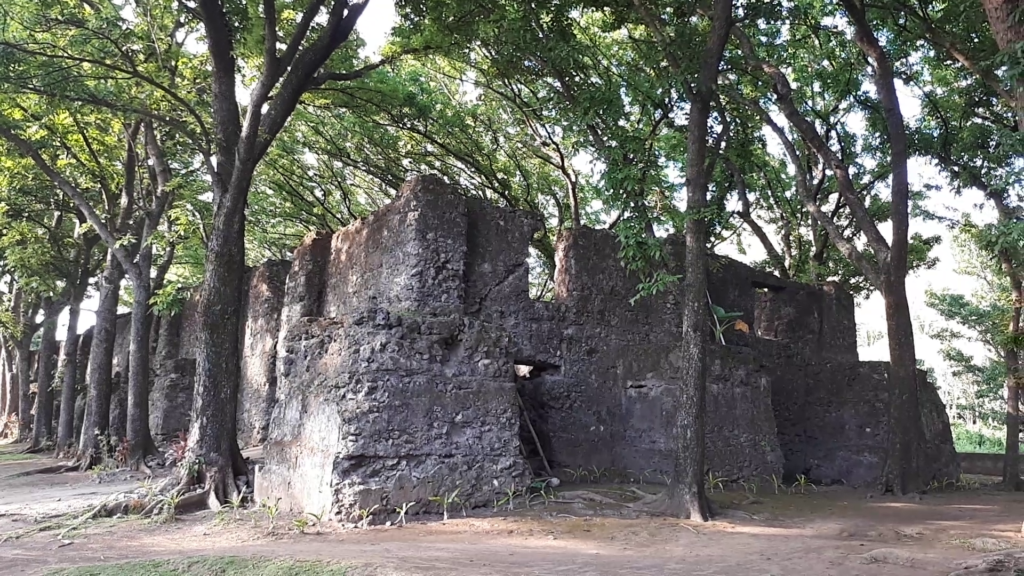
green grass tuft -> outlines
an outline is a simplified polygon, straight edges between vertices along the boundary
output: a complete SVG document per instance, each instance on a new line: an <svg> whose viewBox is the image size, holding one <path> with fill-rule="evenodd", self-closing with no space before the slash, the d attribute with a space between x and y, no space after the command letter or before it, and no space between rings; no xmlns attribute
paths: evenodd
<svg viewBox="0 0 1024 576"><path fill-rule="evenodd" d="M282 560L253 557L220 557L212 556L165 560L156 560L63 569L49 572L47 576L250 576L345 576L347 569L343 566L326 562Z"/></svg>

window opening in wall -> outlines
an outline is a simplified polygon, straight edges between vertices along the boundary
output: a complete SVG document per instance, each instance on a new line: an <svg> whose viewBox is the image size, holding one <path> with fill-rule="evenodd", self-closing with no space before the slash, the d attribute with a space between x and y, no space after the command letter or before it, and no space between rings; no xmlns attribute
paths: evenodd
<svg viewBox="0 0 1024 576"><path fill-rule="evenodd" d="M545 452L544 446L549 444L545 423L545 409L541 387L545 384L542 376L560 368L550 363L516 360L514 365L516 385L516 396L520 411L520 425L519 434L521 455L526 460L535 476L553 477L553 473Z"/></svg>
<svg viewBox="0 0 1024 576"><path fill-rule="evenodd" d="M755 294L754 319L754 333L757 337L765 339L778 339L776 322L772 308L773 304L773 295L786 289L785 288L761 283L756 281L751 283Z"/></svg>
<svg viewBox="0 0 1024 576"><path fill-rule="evenodd" d="M533 247L531 246L529 250L529 255L527 260L527 264L529 268L529 295L531 299L541 301L552 301L554 296L554 262L546 257Z"/></svg>

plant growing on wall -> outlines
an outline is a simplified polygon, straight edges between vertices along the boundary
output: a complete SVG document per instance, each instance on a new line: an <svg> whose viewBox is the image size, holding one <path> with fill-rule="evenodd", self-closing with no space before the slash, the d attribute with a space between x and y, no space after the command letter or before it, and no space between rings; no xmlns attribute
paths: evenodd
<svg viewBox="0 0 1024 576"><path fill-rule="evenodd" d="M709 294L707 294L713 322L711 326L714 331L715 339L725 346L724 334L727 329L731 327L735 330L745 333L749 333L749 327L741 318L743 312L727 312L721 307L714 304L711 299Z"/></svg>

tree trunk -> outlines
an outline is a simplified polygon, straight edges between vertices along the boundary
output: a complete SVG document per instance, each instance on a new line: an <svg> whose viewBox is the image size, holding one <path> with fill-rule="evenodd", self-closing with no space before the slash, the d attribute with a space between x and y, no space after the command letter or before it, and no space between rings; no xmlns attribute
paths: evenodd
<svg viewBox="0 0 1024 576"><path fill-rule="evenodd" d="M99 281L99 299L90 350L87 377L88 399L79 446L79 458L82 469L87 470L99 462L100 437L107 436L110 410L111 377L116 330L117 309L123 270L112 251L108 251L106 268Z"/></svg>
<svg viewBox="0 0 1024 576"><path fill-rule="evenodd" d="M30 439L32 420L31 416L33 400L31 395L32 365L31 343L33 335L26 330L19 338L16 349L17 355L18 389L18 426L17 441L22 442Z"/></svg>
<svg viewBox="0 0 1024 576"><path fill-rule="evenodd" d="M1024 41L1024 0L982 0L982 4L997 44L1001 51L1009 52L1015 50L1017 45ZM1019 131L1024 133L1024 78L1018 78L1014 82L1013 90L1015 101L1015 110Z"/></svg>
<svg viewBox="0 0 1024 576"><path fill-rule="evenodd" d="M1003 484L1009 489L1017 491L1022 488L1019 463L1020 457L1020 393L1021 375L1020 356L1018 348L1021 331L1021 308L1024 303L1024 289L1021 278L1012 265L1012 261L1006 257L1003 266L1011 281L1013 304L1009 330L1012 342L1005 348L1004 355L1007 370L1006 391L1006 443L1003 468Z"/></svg>
<svg viewBox="0 0 1024 576"><path fill-rule="evenodd" d="M0 334L0 423L4 423L0 427L0 437L6 433L6 425L4 419L7 413L10 392L8 387L8 383L10 378L9 373L11 369L8 364L6 352L6 339Z"/></svg>
<svg viewBox="0 0 1024 576"><path fill-rule="evenodd" d="M75 442L74 432L75 414L79 365L79 356L78 352L82 337L78 335L78 327L81 309L81 298L76 293L69 307L69 317L62 361L63 370L62 390L56 447L58 454L71 449ZM84 297L84 292L80 295Z"/></svg>
<svg viewBox="0 0 1024 576"><path fill-rule="evenodd" d="M149 302L151 298L150 282L147 276L134 279L133 286L134 299L131 319L127 409L127 437L129 445L129 468L137 469L143 463L146 456L156 455L157 451L149 427L149 400L151 333L152 321ZM149 274L149 267L142 265L140 257L140 268L145 276Z"/></svg>
<svg viewBox="0 0 1024 576"><path fill-rule="evenodd" d="M19 403L18 376L14 350L14 343L8 338L4 343L4 347L0 351L3 355L6 368L7 376L6 386L7 390L7 400L4 406L4 410L0 416L7 418L11 416L17 412Z"/></svg>
<svg viewBox="0 0 1024 576"><path fill-rule="evenodd" d="M917 367L912 320L904 280L886 275L884 279L884 297L890 358L889 377L889 386L893 395L890 406L889 429L889 448L883 478L884 486L897 494L907 494L915 492L922 487L916 452L921 444L922 431L918 397Z"/></svg>
<svg viewBox="0 0 1024 576"><path fill-rule="evenodd" d="M707 268L707 224L701 212L706 208L709 181L708 144L708 124L722 58L732 24L732 0L716 0L714 4L712 28L702 55L699 75L693 90L689 113L687 149L687 218L685 226L686 249L681 299L683 303L683 322L681 334L681 356L679 396L674 429L676 448L674 452L674 478L669 490L669 507L679 517L708 521L710 510L704 488L706 384L708 333Z"/></svg>
<svg viewBox="0 0 1024 576"><path fill-rule="evenodd" d="M250 180L232 182L232 187L224 193L216 204L214 220L205 263L205 277L199 293L198 314L200 322L192 419L188 441L191 458L203 458L197 480L212 490L211 494L221 502L235 495L234 476L248 474L237 443L236 424L237 391L240 375L240 335L245 272L244 247L245 200Z"/></svg>
<svg viewBox="0 0 1024 576"><path fill-rule="evenodd" d="M53 388L58 360L58 343L56 339L57 323L62 307L51 302L46 308L42 329L38 359L38 367L36 408L34 416L32 443L32 448L41 448L53 440L54 402Z"/></svg>

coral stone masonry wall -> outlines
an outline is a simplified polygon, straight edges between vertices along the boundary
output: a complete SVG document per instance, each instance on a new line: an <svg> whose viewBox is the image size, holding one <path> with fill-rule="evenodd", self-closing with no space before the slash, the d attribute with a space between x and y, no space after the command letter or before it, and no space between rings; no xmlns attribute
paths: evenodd
<svg viewBox="0 0 1024 576"><path fill-rule="evenodd" d="M279 497L290 508L351 519L358 510L417 502L414 512L431 508L430 498L456 491L466 506L484 505L512 484L522 486L539 467L539 447L559 471L590 469L610 479L658 481L671 474L681 315L677 288L631 303L638 281L619 264L617 239L612 232L581 228L563 233L556 247L556 296L550 303L529 299L529 244L542 225L538 217L461 195L436 177L410 179L394 203L336 234L310 234L289 262L270 262L250 272L242 345L243 367L238 414L239 443L264 446L265 464L256 477L257 496ZM804 474L816 481L866 484L878 478L884 464L891 385L886 364L858 362L853 299L837 285L814 287L786 281L726 258L713 257L709 269L709 298L729 312L740 312L749 332L727 330L725 343L708 348L707 470L725 478ZM194 371L194 305L176 317L161 319L151 424L163 435L186 425ZM921 378L921 412L925 433L919 448L927 477L957 477L957 464L944 408L933 386ZM669 266L680 270L686 247L679 237L664 240ZM533 425L540 447L525 430L524 417Z"/></svg>

